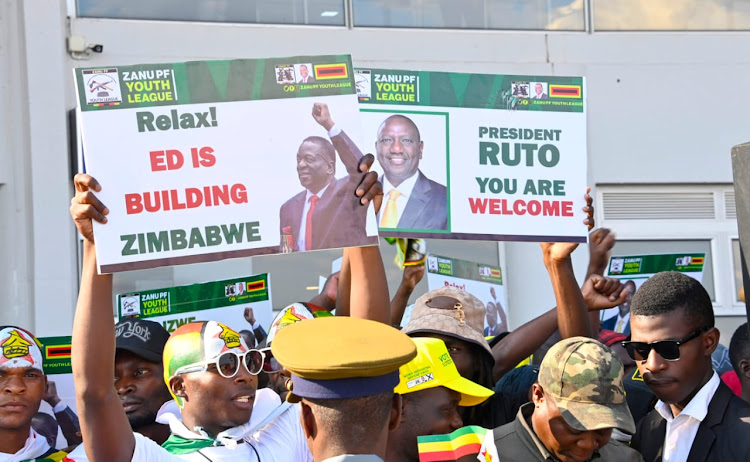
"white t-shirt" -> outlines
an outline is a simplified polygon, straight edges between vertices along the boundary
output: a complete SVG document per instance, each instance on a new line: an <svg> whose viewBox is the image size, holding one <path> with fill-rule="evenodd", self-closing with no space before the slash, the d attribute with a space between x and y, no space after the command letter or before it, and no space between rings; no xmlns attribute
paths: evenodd
<svg viewBox="0 0 750 462"><path fill-rule="evenodd" d="M14 454L4 453L0 452L0 462L18 462L26 460L33 460L43 455L51 449L45 438L36 433L33 429L30 429L30 434L26 441L24 447Z"/></svg>
<svg viewBox="0 0 750 462"><path fill-rule="evenodd" d="M193 453L177 455L172 454L152 440L138 433L134 433L135 439L135 450L131 460L135 462L146 462L151 461L160 462L189 460L194 461L230 461L255 462L259 460L263 462L275 461L282 462L312 462L313 458L307 446L305 436L300 424L300 406L298 404L290 407L287 411L280 415L263 428L235 445L217 446L207 447ZM275 401L270 394L256 401L251 419L246 426L251 428L257 425L261 419L270 413L269 405L279 402L277 394ZM169 422L173 433L191 439L205 439L205 437L190 431L176 418ZM76 462L88 461L82 444L67 457ZM161 414L158 420L166 423ZM259 392L256 399L264 394ZM233 428L226 433L232 433Z"/></svg>

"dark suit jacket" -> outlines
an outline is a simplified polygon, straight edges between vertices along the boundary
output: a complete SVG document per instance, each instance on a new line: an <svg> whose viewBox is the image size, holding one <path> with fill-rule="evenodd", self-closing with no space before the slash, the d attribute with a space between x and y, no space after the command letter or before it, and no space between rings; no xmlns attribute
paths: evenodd
<svg viewBox="0 0 750 462"><path fill-rule="evenodd" d="M607 319L601 322L601 329L614 331L615 330L618 314L615 314L614 316ZM624 329L622 333L626 335L630 335L630 324L631 323L627 322Z"/></svg>
<svg viewBox="0 0 750 462"><path fill-rule="evenodd" d="M306 243L307 250L345 247L377 243L377 236L371 237L366 236L366 216L369 207L361 206L354 193L361 176L357 169L362 154L346 133L342 131L339 135L332 137L331 141L346 167L349 176L333 180L319 199L314 210L312 220L313 228L312 243ZM306 192L304 190L283 204L280 210L280 228L282 235L284 227L289 227L292 232L294 251L298 250L299 233Z"/></svg>
<svg viewBox="0 0 750 462"><path fill-rule="evenodd" d="M447 229L447 192L446 187L429 179L420 171L418 171L418 177L414 187L399 221L397 227L411 229Z"/></svg>
<svg viewBox="0 0 750 462"><path fill-rule="evenodd" d="M750 461L750 405L738 398L722 381L709 405L707 416L700 425L688 457L688 462ZM640 421L630 445L642 454L646 462L661 462L666 430L666 421L654 409Z"/></svg>

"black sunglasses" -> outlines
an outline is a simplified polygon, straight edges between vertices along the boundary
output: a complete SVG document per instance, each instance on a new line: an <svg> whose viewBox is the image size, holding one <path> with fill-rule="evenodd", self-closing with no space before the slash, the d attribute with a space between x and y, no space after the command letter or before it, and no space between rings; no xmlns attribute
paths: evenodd
<svg viewBox="0 0 750 462"><path fill-rule="evenodd" d="M626 350L630 358L636 361L646 361L652 349L656 351L664 360L671 361L676 361L680 359L680 346L698 337L703 333L712 328L705 326L694 331L682 339L678 340L666 340L649 343L633 341L624 341L620 343Z"/></svg>

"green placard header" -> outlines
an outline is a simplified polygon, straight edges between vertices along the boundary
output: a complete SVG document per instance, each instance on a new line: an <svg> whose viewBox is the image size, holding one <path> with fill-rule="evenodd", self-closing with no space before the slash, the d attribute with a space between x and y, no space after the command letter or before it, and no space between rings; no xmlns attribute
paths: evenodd
<svg viewBox="0 0 750 462"><path fill-rule="evenodd" d="M350 55L330 55L326 56L301 56L281 58L227 60L103 67L99 68L78 68L74 71L78 90L79 106L82 111L109 110L209 103L355 94L355 89Z"/></svg>
<svg viewBox="0 0 750 462"><path fill-rule="evenodd" d="M611 257L609 267L609 275L614 276L628 276L649 275L664 271L693 272L702 272L705 259L705 253L697 253L695 254L672 254L650 255L620 256Z"/></svg>
<svg viewBox="0 0 750 462"><path fill-rule="evenodd" d="M262 274L254 276L182 286L121 294L117 295L118 310L119 318L130 316L139 317L144 319L171 314L185 313L244 304L269 300L268 274Z"/></svg>
<svg viewBox="0 0 750 462"><path fill-rule="evenodd" d="M420 105L438 107L454 107L555 112L584 112L584 78L578 77L476 74L420 71L413 71L357 68L354 72L357 92L361 104Z"/></svg>
<svg viewBox="0 0 750 462"><path fill-rule="evenodd" d="M504 284L503 283L501 268L495 266L431 254L427 257L427 268L430 273L477 281L488 282L500 285Z"/></svg>

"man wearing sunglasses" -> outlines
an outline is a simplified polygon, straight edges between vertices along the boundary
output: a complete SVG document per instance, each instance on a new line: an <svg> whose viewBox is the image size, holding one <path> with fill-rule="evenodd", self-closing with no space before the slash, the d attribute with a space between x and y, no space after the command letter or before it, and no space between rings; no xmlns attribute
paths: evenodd
<svg viewBox="0 0 750 462"><path fill-rule="evenodd" d="M714 326L714 315L710 296L697 280L678 272L664 272L656 275L645 282L633 297L631 304L631 341L622 342L629 355L636 363L647 385L659 399L654 410L642 419L631 442L632 446L641 452L646 461L746 461L750 450L750 406L732 393L721 381L712 367L711 356L718 344L720 333Z"/></svg>
<svg viewBox="0 0 750 462"><path fill-rule="evenodd" d="M191 323L183 326L173 333L164 348L164 378L170 392L181 407L181 422L176 418L169 424L172 434L165 444L168 450L142 435L132 432L120 399L114 386L115 331L111 318L112 275L97 275L96 253L91 221L92 216L103 222L106 209L89 191L99 188L94 178L82 174L76 181L77 195L70 210L79 230L84 237L84 254L81 284L74 325L72 362L79 414L85 449L91 460L116 461L228 460L257 461L312 461L299 424L299 407L292 408L257 432L251 431L249 422L256 394L257 378L264 360L262 352L249 349L237 331L216 322Z"/></svg>

